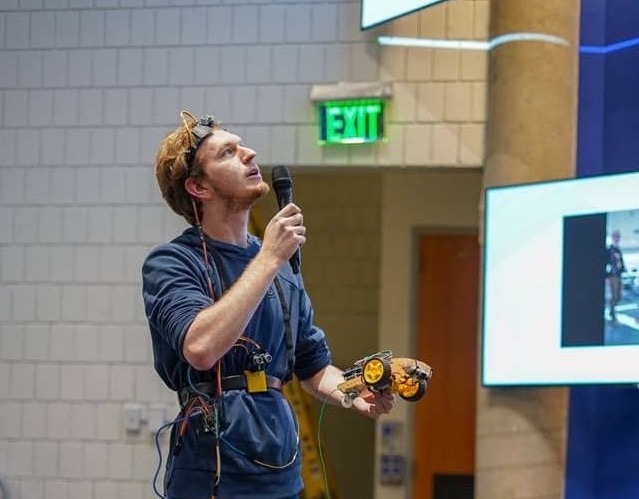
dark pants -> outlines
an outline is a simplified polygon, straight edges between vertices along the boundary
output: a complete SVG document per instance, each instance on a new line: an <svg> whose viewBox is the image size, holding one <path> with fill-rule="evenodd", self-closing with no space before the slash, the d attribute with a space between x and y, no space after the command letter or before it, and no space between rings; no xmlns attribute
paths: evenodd
<svg viewBox="0 0 639 499"><path fill-rule="evenodd" d="M615 319L615 307L621 299L621 278L617 276L612 276L608 278L611 298L610 299L610 311L611 319Z"/></svg>

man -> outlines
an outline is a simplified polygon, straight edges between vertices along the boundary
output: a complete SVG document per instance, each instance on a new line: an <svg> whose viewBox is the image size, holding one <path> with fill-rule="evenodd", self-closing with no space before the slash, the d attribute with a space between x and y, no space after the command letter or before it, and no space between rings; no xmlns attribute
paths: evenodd
<svg viewBox="0 0 639 499"><path fill-rule="evenodd" d="M336 385L343 380L341 371L331 364L331 354L322 330L313 324L313 310L299 274L294 274L288 260L307 241L301 208L291 203L281 209L267 224L262 241L248 233L249 209L270 191L255 161L256 153L244 145L241 138L221 128L211 117L196 119L188 111L181 112L182 124L162 140L156 160L156 176L163 196L171 208L193 225L177 238L152 250L143 265L143 296L153 344L155 369L169 388L177 391L182 409L172 431L165 480L166 497L173 499L244 498L297 498L302 488L299 434L295 414L281 392L281 386L295 373L306 390L318 398L338 405L342 399ZM370 393L354 401L353 409L363 416L374 417L393 409L394 395Z"/></svg>
<svg viewBox="0 0 639 499"><path fill-rule="evenodd" d="M619 245L621 234L619 230L614 230L611 235L612 243L608 246L607 251L606 279L608 283L610 293L609 312L610 319L613 324L617 324L616 307L621 298L622 291L621 276L626 270L621 249Z"/></svg>

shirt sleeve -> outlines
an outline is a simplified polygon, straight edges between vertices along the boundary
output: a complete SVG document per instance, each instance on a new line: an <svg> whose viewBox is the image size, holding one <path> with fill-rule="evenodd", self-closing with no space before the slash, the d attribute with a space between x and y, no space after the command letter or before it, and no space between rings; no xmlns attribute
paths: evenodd
<svg viewBox="0 0 639 499"><path fill-rule="evenodd" d="M325 334L323 330L314 324L314 312L310 299L302 287L300 301L299 330L295 353L295 366L294 370L299 380L304 380L309 378L327 366L331 364L332 360L331 352L326 340Z"/></svg>
<svg viewBox="0 0 639 499"><path fill-rule="evenodd" d="M198 313L211 304L211 299L206 293L206 278L203 266L199 266L194 256L175 244L167 244L158 247L151 252L145 261L142 268L143 296L146 314L152 333L159 336L160 340L169 345L179 357L183 359L182 350L185 334Z"/></svg>

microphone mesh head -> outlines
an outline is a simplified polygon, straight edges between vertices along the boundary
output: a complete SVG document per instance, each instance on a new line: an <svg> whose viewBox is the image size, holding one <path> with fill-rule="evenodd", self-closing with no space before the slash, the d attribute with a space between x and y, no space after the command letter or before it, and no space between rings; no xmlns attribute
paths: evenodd
<svg viewBox="0 0 639 499"><path fill-rule="evenodd" d="M272 184L275 189L282 188L290 188L292 185L292 181L290 173L286 166L274 166L272 172Z"/></svg>

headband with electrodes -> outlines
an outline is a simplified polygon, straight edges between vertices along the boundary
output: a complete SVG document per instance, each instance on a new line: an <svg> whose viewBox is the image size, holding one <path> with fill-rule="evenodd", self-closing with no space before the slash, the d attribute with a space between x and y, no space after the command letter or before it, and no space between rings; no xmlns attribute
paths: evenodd
<svg viewBox="0 0 639 499"><path fill-rule="evenodd" d="M213 116L209 115L199 118L199 119L195 127L190 130L192 140L190 146L186 152L186 158L188 170L190 170L197 151L202 142L210 135L214 132L214 130L217 125ZM185 114L192 116L191 114L186 111L182 111L181 116L182 114L183 119Z"/></svg>

